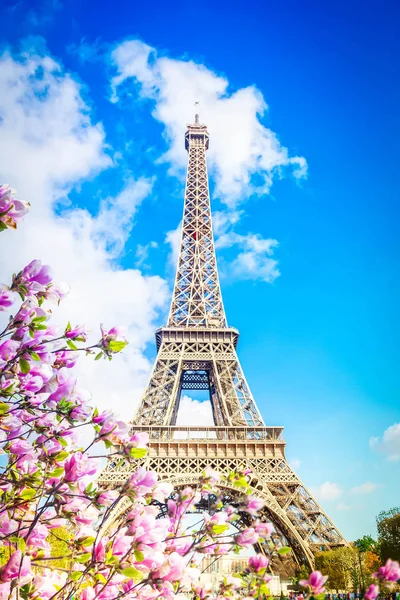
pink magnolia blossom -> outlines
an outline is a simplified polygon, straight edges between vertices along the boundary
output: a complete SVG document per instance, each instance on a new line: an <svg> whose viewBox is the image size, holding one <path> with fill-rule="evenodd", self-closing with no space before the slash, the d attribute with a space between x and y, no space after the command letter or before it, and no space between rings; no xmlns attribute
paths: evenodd
<svg viewBox="0 0 400 600"><path fill-rule="evenodd" d="M312 595L317 595L325 592L325 588L324 586L329 576L324 576L318 571L313 571L310 575L308 580L300 580L299 583L304 587L310 587Z"/></svg>
<svg viewBox="0 0 400 600"><path fill-rule="evenodd" d="M88 327L85 325L78 325L76 326L65 330L65 335L68 339L72 339L81 338L82 341L86 341L87 336L88 332Z"/></svg>
<svg viewBox="0 0 400 600"><path fill-rule="evenodd" d="M57 590L56 586L59 582L56 583L52 576L46 575L36 575L32 583L35 597L40 598L44 600L48 600L50 598L55 594Z"/></svg>
<svg viewBox="0 0 400 600"><path fill-rule="evenodd" d="M0 583L0 600L9 600L10 596L10 589L11 585L10 582L6 582L4 583Z"/></svg>
<svg viewBox="0 0 400 600"><path fill-rule="evenodd" d="M10 443L9 449L11 453L18 455L22 455L32 451L32 448L31 443L24 439L18 439Z"/></svg>
<svg viewBox="0 0 400 600"><path fill-rule="evenodd" d="M203 479L207 481L207 483L214 484L218 483L220 479L220 475L214 470L210 467L206 467L206 468L203 472Z"/></svg>
<svg viewBox="0 0 400 600"><path fill-rule="evenodd" d="M100 438L103 438L117 441L122 440L127 440L128 436L129 428L127 424L122 421L117 421L112 415L104 422L100 430L99 435Z"/></svg>
<svg viewBox="0 0 400 600"><path fill-rule="evenodd" d="M226 575L223 580L223 584L224 588L232 589L234 590L238 589L243 586L243 581L238 577L236 577L232 575Z"/></svg>
<svg viewBox="0 0 400 600"><path fill-rule="evenodd" d="M101 506L109 506L118 498L119 494L120 493L116 490L111 490L101 493L97 498L97 503Z"/></svg>
<svg viewBox="0 0 400 600"><path fill-rule="evenodd" d="M259 535L254 528L251 527L244 530L236 536L236 542L240 545L247 546L251 546L257 543L259 539Z"/></svg>
<svg viewBox="0 0 400 600"><path fill-rule="evenodd" d="M158 477L157 473L153 471L147 471L144 467L140 467L130 478L129 483L129 487L141 495L145 494L150 492L152 488L156 485Z"/></svg>
<svg viewBox="0 0 400 600"><path fill-rule="evenodd" d="M96 593L93 587L89 586L82 590L82 591L80 595L80 600L92 600L95 598L96 594Z"/></svg>
<svg viewBox="0 0 400 600"><path fill-rule="evenodd" d="M101 562L105 560L106 552L106 548L109 540L105 537L103 537L95 544L94 551L94 557L96 562Z"/></svg>
<svg viewBox="0 0 400 600"><path fill-rule="evenodd" d="M199 600L205 600L206 597L211 595L212 593L212 589L207 588L203 585L198 585L194 587L194 591L195 595L198 599Z"/></svg>
<svg viewBox="0 0 400 600"><path fill-rule="evenodd" d="M47 286L52 280L49 267L42 264L40 260L34 260L21 271L17 275L13 280L12 289L21 294L23 297L28 296L33 296L39 292L44 292Z"/></svg>
<svg viewBox="0 0 400 600"><path fill-rule="evenodd" d="M4 520L3 521L0 526L0 536L8 536L16 531L19 527L19 523L16 521L12 519L8 519L3 515Z"/></svg>
<svg viewBox="0 0 400 600"><path fill-rule="evenodd" d="M379 586L374 584L371 584L366 592L364 596L365 600L375 600L379 593Z"/></svg>
<svg viewBox="0 0 400 600"><path fill-rule="evenodd" d="M73 408L70 414L70 417L75 420L80 422L84 422L88 419L92 412L92 411L91 407L84 404L85 403L80 403L82 404L78 404L75 408Z"/></svg>
<svg viewBox="0 0 400 600"><path fill-rule="evenodd" d="M49 401L53 401L57 403L64 398L67 398L71 393L73 389L76 384L76 380L71 377L67 375L66 371L60 370L57 376L56 381L57 386L56 390L51 393L49 397Z"/></svg>
<svg viewBox="0 0 400 600"><path fill-rule="evenodd" d="M99 414L93 416L93 423L101 425L111 417L113 417L113 415L112 411L108 410L106 410Z"/></svg>
<svg viewBox="0 0 400 600"><path fill-rule="evenodd" d="M60 351L56 353L56 359L54 365L57 368L61 368L63 367L70 368L74 367L79 357L79 353L77 352L64 351Z"/></svg>
<svg viewBox="0 0 400 600"><path fill-rule="evenodd" d="M40 548L46 550L50 550L50 544L46 540L49 532L47 527L43 524L38 523L33 529L26 540L27 545L36 548Z"/></svg>
<svg viewBox="0 0 400 600"><path fill-rule="evenodd" d="M127 345L126 334L126 328L122 327L114 327L107 331L102 324L101 329L102 338L101 336L101 347L108 353L116 353L120 351Z"/></svg>
<svg viewBox="0 0 400 600"><path fill-rule="evenodd" d="M400 578L400 567L399 562L388 559L385 565L379 568L378 572L374 573L373 577L378 579L382 581L391 582L397 582Z"/></svg>
<svg viewBox="0 0 400 600"><path fill-rule="evenodd" d="M63 282L57 283L51 282L46 288L44 292L41 295L47 300L51 302L59 305L62 299L69 294L70 290L69 286Z"/></svg>
<svg viewBox="0 0 400 600"><path fill-rule="evenodd" d="M20 342L10 339L9 339L0 344L0 366L3 361L5 363L13 359L20 349Z"/></svg>
<svg viewBox="0 0 400 600"><path fill-rule="evenodd" d="M29 210L30 208L30 203L15 199L16 192L8 185L0 185L0 231L7 228L16 229L18 223Z"/></svg>
<svg viewBox="0 0 400 600"><path fill-rule="evenodd" d="M254 515L257 514L258 511L262 509L265 503L264 501L254 496L250 496L246 498L246 504L240 508L244 511Z"/></svg>
<svg viewBox="0 0 400 600"><path fill-rule="evenodd" d="M64 465L65 473L65 478L64 478L66 482L73 482L87 475L93 475L96 473L97 469L94 462L80 452L76 452L69 459L65 461Z"/></svg>
<svg viewBox="0 0 400 600"><path fill-rule="evenodd" d="M210 532L213 532L215 527L225 526L225 531L228 527L227 521L229 516L224 512L215 512L211 517L206 513L203 514L206 530ZM221 534L224 530L222 527L220 532L218 529L214 531L219 531Z"/></svg>
<svg viewBox="0 0 400 600"><path fill-rule="evenodd" d="M257 573L261 571L265 571L269 563L269 562L268 558L264 555L261 554L257 554L250 557L248 562L250 570L255 572Z"/></svg>
<svg viewBox="0 0 400 600"><path fill-rule="evenodd" d="M8 561L5 565L1 570L0 577L1 582L7 582L19 577L23 578L31 573L31 559L27 556L22 556L21 550L16 550L12 555Z"/></svg>
<svg viewBox="0 0 400 600"><path fill-rule="evenodd" d="M136 448L146 448L149 442L149 436L148 432L135 432L130 438L128 444L129 442L129 446Z"/></svg>
<svg viewBox="0 0 400 600"><path fill-rule="evenodd" d="M0 311L2 311L7 308L8 308L12 305L14 301L14 297L13 293L9 289L9 288L1 284L0 285Z"/></svg>
<svg viewBox="0 0 400 600"><path fill-rule="evenodd" d="M259 522L255 524L255 529L257 533L261 538L265 539L271 535L274 530L272 523L266 522Z"/></svg>
<svg viewBox="0 0 400 600"><path fill-rule="evenodd" d="M156 579L161 579L165 581L170 581L170 582L179 580L182 576L187 564L187 559L175 552L168 555L166 563L163 564L160 569L156 571L152 576Z"/></svg>
<svg viewBox="0 0 400 600"><path fill-rule="evenodd" d="M118 556L124 556L130 551L132 544L133 539L131 536L121 535L116 537L113 543L112 550L113 555Z"/></svg>
<svg viewBox="0 0 400 600"><path fill-rule="evenodd" d="M153 488L152 495L153 500L159 501L160 502L164 502L167 497L170 496L173 490L173 485L167 482L160 482Z"/></svg>

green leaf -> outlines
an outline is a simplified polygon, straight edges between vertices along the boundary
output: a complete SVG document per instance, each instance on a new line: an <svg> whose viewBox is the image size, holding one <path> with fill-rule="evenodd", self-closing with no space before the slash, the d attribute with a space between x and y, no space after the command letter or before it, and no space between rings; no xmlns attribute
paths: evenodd
<svg viewBox="0 0 400 600"><path fill-rule="evenodd" d="M131 578L135 580L139 579L139 580L143 578L143 574L139 571L133 567L128 567L124 569L123 569L121 573L125 576Z"/></svg>
<svg viewBox="0 0 400 600"><path fill-rule="evenodd" d="M0 222L0 232L6 230L7 228L7 227L1 220Z"/></svg>
<svg viewBox="0 0 400 600"><path fill-rule="evenodd" d="M117 353L124 349L128 342L124 341L111 340L109 343L108 347L112 352Z"/></svg>
<svg viewBox="0 0 400 600"><path fill-rule="evenodd" d="M107 579L100 573L96 573L95 576L97 580L101 583L105 584L107 583Z"/></svg>
<svg viewBox="0 0 400 600"><path fill-rule="evenodd" d="M0 415L3 415L8 412L9 409L9 405L7 403L1 402L0 403Z"/></svg>
<svg viewBox="0 0 400 600"><path fill-rule="evenodd" d="M139 459L145 457L147 454L147 449L145 448L131 448L129 452L129 454L132 458Z"/></svg>
<svg viewBox="0 0 400 600"><path fill-rule="evenodd" d="M18 538L17 542L17 546L19 550L24 553L26 549L26 543L24 539L22 538Z"/></svg>
<svg viewBox="0 0 400 600"><path fill-rule="evenodd" d="M63 446L65 447L69 444L68 443L64 438L60 437L56 439L58 440L57 441Z"/></svg>
<svg viewBox="0 0 400 600"><path fill-rule="evenodd" d="M95 538L93 537L88 536L88 537L83 538L80 540L78 540L79 544L82 546L86 547L91 545L95 542Z"/></svg>
<svg viewBox="0 0 400 600"><path fill-rule="evenodd" d="M212 528L212 532L215 534L221 534L225 532L229 527L227 524L221 524L219 525L214 525Z"/></svg>
<svg viewBox="0 0 400 600"><path fill-rule="evenodd" d="M144 558L145 558L144 553L138 550L135 550L134 553L135 558L136 562L143 562Z"/></svg>
<svg viewBox="0 0 400 600"><path fill-rule="evenodd" d="M11 542L17 545L18 549L24 552L26 548L26 543L24 539L19 537L16 535L12 536L11 536L7 539Z"/></svg>
<svg viewBox="0 0 400 600"><path fill-rule="evenodd" d="M282 547L278 549L278 554L282 556L284 556L290 553L292 548L285 546Z"/></svg>
<svg viewBox="0 0 400 600"><path fill-rule="evenodd" d="M236 481L234 483L235 487L246 487L248 486L248 482L247 481L243 476Z"/></svg>
<svg viewBox="0 0 400 600"><path fill-rule="evenodd" d="M26 488L20 493L19 497L24 500L29 500L35 497L36 493L36 490L32 488Z"/></svg>
<svg viewBox="0 0 400 600"><path fill-rule="evenodd" d="M91 558L92 554L88 552L80 555L74 559L77 561L77 562L82 564L86 562Z"/></svg>
<svg viewBox="0 0 400 600"><path fill-rule="evenodd" d="M26 374L30 372L30 365L28 361L22 358L20 358L19 363L21 372L24 374Z"/></svg>
<svg viewBox="0 0 400 600"><path fill-rule="evenodd" d="M56 478L61 476L64 472L64 468L63 467L59 467L52 471L53 472L49 473L49 477Z"/></svg>
<svg viewBox="0 0 400 600"><path fill-rule="evenodd" d="M70 339L67 339L66 342L68 346L70 349L75 351L78 350L78 346Z"/></svg>
<svg viewBox="0 0 400 600"><path fill-rule="evenodd" d="M75 571L71 573L70 576L69 576L72 581L76 581L80 579L82 577L83 573L84 572L79 571Z"/></svg>
<svg viewBox="0 0 400 600"><path fill-rule="evenodd" d="M41 360L39 355L35 352L30 352L30 356L36 361L40 361Z"/></svg>
<svg viewBox="0 0 400 600"><path fill-rule="evenodd" d="M95 361L96 361L100 359L102 357L103 353L101 350L97 355L96 354Z"/></svg>
<svg viewBox="0 0 400 600"><path fill-rule="evenodd" d="M55 455L54 459L57 461L61 461L68 457L69 455L70 454L66 451L62 451Z"/></svg>

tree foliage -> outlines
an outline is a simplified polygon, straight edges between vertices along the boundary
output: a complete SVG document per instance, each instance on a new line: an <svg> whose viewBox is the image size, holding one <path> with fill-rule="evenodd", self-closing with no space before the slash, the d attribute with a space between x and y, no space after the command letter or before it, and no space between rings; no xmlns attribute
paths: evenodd
<svg viewBox="0 0 400 600"><path fill-rule="evenodd" d="M382 560L385 561L389 558L396 560L400 560L400 507L395 507L389 510L379 513L376 520L377 522L378 536L380 555Z"/></svg>
<svg viewBox="0 0 400 600"><path fill-rule="evenodd" d="M360 573L358 561L358 554L356 549L351 547L342 547L331 550L321 552L315 556L316 568L328 575L327 587L331 590L340 591L348 591L360 588Z"/></svg>

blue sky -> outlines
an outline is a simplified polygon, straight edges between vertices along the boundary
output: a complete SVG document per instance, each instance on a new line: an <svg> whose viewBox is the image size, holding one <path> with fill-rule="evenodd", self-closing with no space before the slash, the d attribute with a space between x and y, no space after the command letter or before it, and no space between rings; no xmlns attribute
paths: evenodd
<svg viewBox="0 0 400 600"><path fill-rule="evenodd" d="M255 398L268 425L284 425L288 457L307 486L314 491L326 511L349 539L375 531L374 516L399 502L400 433L398 357L398 279L399 241L395 229L398 219L399 50L398 35L399 9L394 2L255 2L187 2L151 3L39 0L2 2L2 58L0 64L0 175L32 203L32 212L14 239L12 266L3 265L7 275L34 255L53 265L57 276L71 284L72 291L60 318L127 324L131 341L129 353L104 376L97 365L85 365L80 376L99 404L113 404L128 419L145 384L154 355L153 330L165 321L174 273L173 243L182 213L185 155L182 134L198 97L211 133L210 178L213 210L218 213L218 257L228 322L240 330L239 356ZM200 408L188 401L186 417Z"/></svg>

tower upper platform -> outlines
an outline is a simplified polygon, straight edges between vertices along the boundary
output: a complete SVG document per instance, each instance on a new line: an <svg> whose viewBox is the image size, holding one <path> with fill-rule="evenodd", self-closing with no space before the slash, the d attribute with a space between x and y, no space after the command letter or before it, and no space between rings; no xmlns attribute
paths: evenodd
<svg viewBox="0 0 400 600"><path fill-rule="evenodd" d="M205 150L208 150L209 146L209 134L206 125L200 124L199 120L199 116L197 113L195 116L195 124L189 124L185 136L185 147L188 152L191 143L204 145Z"/></svg>

